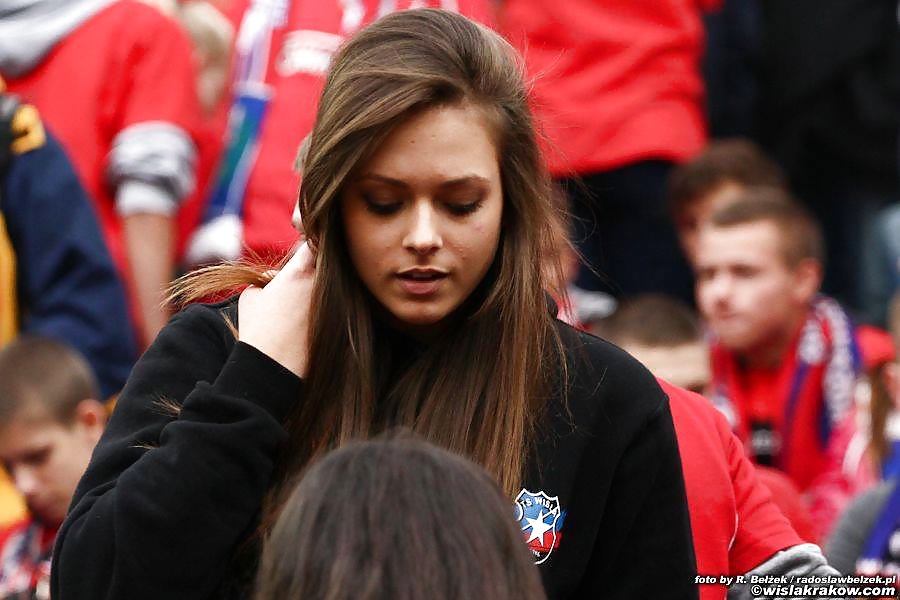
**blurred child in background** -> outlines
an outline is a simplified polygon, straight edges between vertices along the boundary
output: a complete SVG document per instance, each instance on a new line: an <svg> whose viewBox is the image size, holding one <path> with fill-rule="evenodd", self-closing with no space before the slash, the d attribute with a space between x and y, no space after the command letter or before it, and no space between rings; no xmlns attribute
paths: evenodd
<svg viewBox="0 0 900 600"><path fill-rule="evenodd" d="M79 480L105 427L107 412L102 403L96 381L87 363L74 351L58 342L32 337L21 337L0 350L0 459L26 502L29 513L24 520L0 531L0 599L23 593L41 599L49 598L50 560L56 533L65 516Z"/></svg>

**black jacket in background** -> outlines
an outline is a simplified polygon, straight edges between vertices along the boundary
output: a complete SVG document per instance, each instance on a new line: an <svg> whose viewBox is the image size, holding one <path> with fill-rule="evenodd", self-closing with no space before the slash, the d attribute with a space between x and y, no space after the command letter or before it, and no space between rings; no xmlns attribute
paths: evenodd
<svg viewBox="0 0 900 600"><path fill-rule="evenodd" d="M900 122L900 31L895 0L762 0L765 37L762 80L763 115L761 125L764 142L791 174L808 148L818 148L866 172L894 176L898 167L897 139Z"/></svg>
<svg viewBox="0 0 900 600"><path fill-rule="evenodd" d="M302 393L302 381L253 347L235 342L219 311L234 313L234 303L211 306L196 305L174 317L136 366L79 488L56 543L52 581L53 600L166 600L246 597L246 573L252 571L252 560L233 561L234 550L257 525L262 496L269 485L277 450L287 437L281 424ZM566 515L558 547L540 567L550 598L650 599L696 599L695 565L680 461L667 399L650 374L620 349L559 323L570 364L569 413L557 398L548 408L534 455L529 460L523 488L557 497ZM176 418L158 407L163 398L183 405Z"/></svg>

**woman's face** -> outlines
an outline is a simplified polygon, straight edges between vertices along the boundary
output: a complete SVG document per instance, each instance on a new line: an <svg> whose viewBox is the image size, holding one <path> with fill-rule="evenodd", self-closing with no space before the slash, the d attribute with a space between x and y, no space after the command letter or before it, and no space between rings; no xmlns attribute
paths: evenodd
<svg viewBox="0 0 900 600"><path fill-rule="evenodd" d="M497 153L486 119L478 109L465 106L449 106L427 110L397 127L350 181L341 194L342 216L350 257L363 283L404 330L418 337L428 337L440 329L441 322L465 301L483 278L496 254L500 232L503 202Z"/></svg>

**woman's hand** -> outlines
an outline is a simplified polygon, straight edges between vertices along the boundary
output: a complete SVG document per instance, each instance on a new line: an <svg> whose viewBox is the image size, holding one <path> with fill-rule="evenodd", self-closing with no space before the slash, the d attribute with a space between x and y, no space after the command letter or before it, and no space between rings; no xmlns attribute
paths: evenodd
<svg viewBox="0 0 900 600"><path fill-rule="evenodd" d="M238 315L239 340L256 348L300 377L304 377L307 371L309 318L312 289L315 271L315 257L305 241L286 264L264 288L250 286L240 295Z"/></svg>

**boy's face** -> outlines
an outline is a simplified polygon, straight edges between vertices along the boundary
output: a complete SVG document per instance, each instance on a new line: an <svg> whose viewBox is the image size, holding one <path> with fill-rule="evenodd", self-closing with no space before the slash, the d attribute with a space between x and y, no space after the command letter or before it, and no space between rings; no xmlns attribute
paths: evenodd
<svg viewBox="0 0 900 600"><path fill-rule="evenodd" d="M712 331L726 347L733 351L749 353L766 349L768 343L791 334L800 316L804 314L817 290L818 282L806 268L790 267L783 255L780 232L774 223L762 221L726 227L705 226L698 237L696 297L699 308Z"/></svg>
<svg viewBox="0 0 900 600"><path fill-rule="evenodd" d="M77 485L87 466L102 429L102 424L85 423L77 417L71 425L59 424L44 411L44 418L34 418L30 415L18 415L0 428L0 458L16 487L23 496L32 515L51 526L59 525L65 516Z"/></svg>

